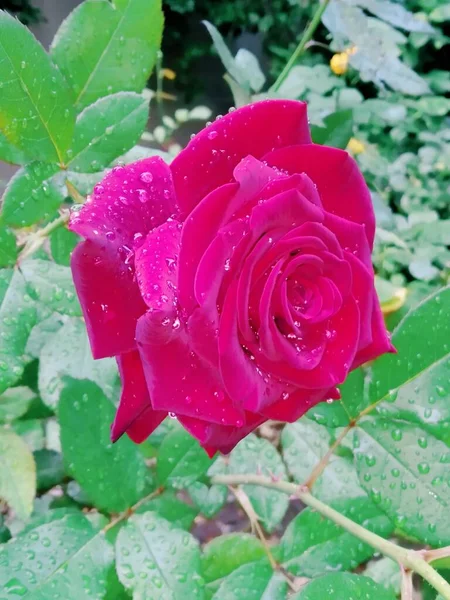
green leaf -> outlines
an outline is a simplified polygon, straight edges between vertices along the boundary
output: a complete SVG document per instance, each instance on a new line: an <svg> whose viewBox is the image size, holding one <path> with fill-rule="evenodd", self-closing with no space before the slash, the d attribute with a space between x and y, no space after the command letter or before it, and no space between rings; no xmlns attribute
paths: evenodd
<svg viewBox="0 0 450 600"><path fill-rule="evenodd" d="M175 528L168 522L151 511L140 515L132 516L118 534L116 545L117 559L116 567L119 579L126 589L133 591L133 596L142 600L148 600L184 598L203 600L204 596L203 582L199 574L200 568L200 551L197 541L187 532Z"/></svg>
<svg viewBox="0 0 450 600"><path fill-rule="evenodd" d="M353 110L341 110L328 115L323 119L324 127L312 126L311 131L312 138L314 143L345 149L353 133Z"/></svg>
<svg viewBox="0 0 450 600"><path fill-rule="evenodd" d="M251 534L241 533L231 533L216 538L211 541L204 547L201 559L201 574L210 589L217 589L221 582L221 580L246 563L251 563L262 559L265 555L265 550L260 540Z"/></svg>
<svg viewBox="0 0 450 600"><path fill-rule="evenodd" d="M56 407L63 385L63 377L68 376L78 379L87 379L96 383L108 397L112 397L117 379L117 369L114 359L106 358L95 362L92 357L88 338L83 320L78 318L68 318L64 324L44 345L40 354L40 360L38 381L41 398L49 407Z"/></svg>
<svg viewBox="0 0 450 600"><path fill-rule="evenodd" d="M29 360L25 353L25 348L29 334L37 319L36 308L27 291L26 284L22 275L19 271L0 270L0 394L13 385L20 379L25 365Z"/></svg>
<svg viewBox="0 0 450 600"><path fill-rule="evenodd" d="M102 533L98 533L82 514L69 514L60 519L40 526L12 540L0 550L0 587L8 597L25 596L38 600L47 600L53 597L75 598L79 600L90 600L103 597L106 587L106 574L113 560L113 550Z"/></svg>
<svg viewBox="0 0 450 600"><path fill-rule="evenodd" d="M450 491L446 482L450 457L450 451L447 445L413 424L376 417L365 417L355 429L354 448L357 469L361 484L376 504L393 519L396 525L404 531L426 543L437 546L450 544L450 523L446 517L450 503Z"/></svg>
<svg viewBox="0 0 450 600"><path fill-rule="evenodd" d="M39 358L42 349L50 338L62 327L64 320L62 316L54 312L52 315L35 325L31 331L26 346L26 353L35 358Z"/></svg>
<svg viewBox="0 0 450 600"><path fill-rule="evenodd" d="M240 442L231 453L229 459L229 472L237 474L259 473L277 478L286 479L287 475L286 470L280 455L276 450L267 440L258 438L252 434ZM248 496L255 510L266 530L270 532L280 523L286 512L288 505L288 496L275 490L267 489L258 486L246 485L242 487Z"/></svg>
<svg viewBox="0 0 450 600"><path fill-rule="evenodd" d="M367 10L379 18L389 23L394 26L407 31L434 34L436 30L424 19L420 19L413 13L407 10L400 4L386 0L357 0L355 3Z"/></svg>
<svg viewBox="0 0 450 600"><path fill-rule="evenodd" d="M32 162L19 170L10 180L4 194L1 215L2 222L11 226L22 227L34 224L51 216L65 199L51 180L52 176L60 170L57 165L38 162Z"/></svg>
<svg viewBox="0 0 450 600"><path fill-rule="evenodd" d="M300 513L288 526L280 542L280 559L286 569L297 576L313 578L323 574L330 570L352 570L372 556L375 551L370 545L363 543L348 532L311 509L307 508ZM332 507L349 518L356 523L363 524L365 528L387 538L393 532L393 525L385 515L367 498L356 498L346 497L331 503Z"/></svg>
<svg viewBox="0 0 450 600"><path fill-rule="evenodd" d="M11 539L11 533L7 526L4 523L4 516L0 514L0 544L4 544L5 543Z"/></svg>
<svg viewBox="0 0 450 600"><path fill-rule="evenodd" d="M16 237L10 229L1 227L0 232L0 268L8 267L12 267L15 263L19 252L16 241Z"/></svg>
<svg viewBox="0 0 450 600"><path fill-rule="evenodd" d="M335 573L326 575L312 581L308 584L298 593L292 596L290 600L320 600L324 599L331 600L365 600L396 600L396 595L386 590L380 585L376 583L371 579L360 575L356 575L348 573Z"/></svg>
<svg viewBox="0 0 450 600"><path fill-rule="evenodd" d="M72 474L93 501L96 507L112 512L119 512L133 505L145 493L146 483L146 468L144 460L138 449L129 439L124 437L113 445L110 440L110 425L114 417L114 406L94 383L87 381L69 380L62 391L58 411L61 430L61 441L64 459L68 472Z"/></svg>
<svg viewBox="0 0 450 600"><path fill-rule="evenodd" d="M163 16L160 0L115 0L114 4L104 0L86 0L72 12L62 24L54 38L51 48L51 56L72 87L76 106L81 109L93 103L100 98L119 91L142 91L155 63L161 40L163 25Z"/></svg>
<svg viewBox="0 0 450 600"><path fill-rule="evenodd" d="M40 419L27 419L25 420L19 420L12 423L12 427L15 433L17 433L27 445L32 452L43 448L45 444L45 439L44 422Z"/></svg>
<svg viewBox="0 0 450 600"><path fill-rule="evenodd" d="M194 504L199 508L200 512L208 518L211 518L222 508L226 501L228 493L227 487L222 485L214 485L210 486L205 483L200 481L196 481L189 486L187 490Z"/></svg>
<svg viewBox="0 0 450 600"><path fill-rule="evenodd" d="M306 414L309 420L313 420L320 425L322 425L331 428L345 427L349 422L349 417L343 405L340 401L332 401L331 403L325 402L321 402L310 409Z"/></svg>
<svg viewBox="0 0 450 600"><path fill-rule="evenodd" d="M64 80L57 68L52 64L47 54L28 29L3 10L0 14L0 80L2 84L2 91L0 95L1 130L10 143L25 151L29 157L44 160L63 163L72 137L75 118L69 93Z"/></svg>
<svg viewBox="0 0 450 600"><path fill-rule="evenodd" d="M137 514L152 511L156 513L171 523L178 528L189 530L191 527L199 511L192 506L187 504L176 497L175 493L171 490L165 490L162 494L151 499L140 506L136 511Z"/></svg>
<svg viewBox="0 0 450 600"><path fill-rule="evenodd" d="M55 264L47 260L33 259L35 260L27 260L21 263L21 270L29 290L35 300L39 301L53 312L57 312L63 315L74 316L81 316L82 314L76 295L70 268Z"/></svg>
<svg viewBox="0 0 450 600"><path fill-rule="evenodd" d="M398 563L391 559L384 556L383 558L369 562L364 572L364 575L371 578L385 588L398 596L401 591L401 572Z"/></svg>
<svg viewBox="0 0 450 600"><path fill-rule="evenodd" d="M5 429L0 429L0 498L6 501L9 506L13 509L19 519L25 520L32 512L33 505L33 501L36 491L36 474L35 465L32 454L27 446L21 438L12 431Z"/></svg>
<svg viewBox="0 0 450 600"><path fill-rule="evenodd" d="M196 439L183 429L179 427L167 435L162 442L158 455L157 468L157 473L160 483L168 485L176 489L186 488L193 483L202 475L207 471L212 462L199 444Z"/></svg>
<svg viewBox="0 0 450 600"><path fill-rule="evenodd" d="M65 227L61 227L54 230L50 236L50 244L52 259L57 263L66 266L70 266L70 260L71 254L79 240L77 235Z"/></svg>
<svg viewBox="0 0 450 600"><path fill-rule="evenodd" d="M0 395L0 422L9 422L19 418L26 413L32 401L37 395L29 388L25 386L19 386L7 389L4 393Z"/></svg>
<svg viewBox="0 0 450 600"><path fill-rule="evenodd" d="M116 158L131 149L141 137L148 120L149 101L142 96L132 92L120 92L98 100L93 104L84 109L78 116L71 151L70 170L88 173L103 170Z"/></svg>
<svg viewBox="0 0 450 600"><path fill-rule="evenodd" d="M291 474L298 483L305 483L314 468L326 453L331 445L331 438L330 433L325 427L313 422L305 417L295 423L289 424L283 430L281 440L283 451L283 457ZM341 457L333 454L323 472L314 484L313 491L316 496L326 502L342 497L351 497L366 496L359 484L355 468L352 462L346 457Z"/></svg>
<svg viewBox="0 0 450 600"><path fill-rule="evenodd" d="M37 482L37 489L40 491L49 489L62 482L65 476L65 472L62 457L60 453L53 450L42 449L34 452L34 459L36 464Z"/></svg>
<svg viewBox="0 0 450 600"><path fill-rule="evenodd" d="M341 403L344 409L350 418L356 418L364 408L368 406L366 371L362 368L358 368L350 373L344 383L339 387L341 395Z"/></svg>
<svg viewBox="0 0 450 600"><path fill-rule="evenodd" d="M9 142L4 135L0 131L0 160L12 164L16 165L20 165L28 162L28 159L23 152L11 144Z"/></svg>
<svg viewBox="0 0 450 600"><path fill-rule="evenodd" d="M440 23L445 22L450 20L450 6L447 4L442 4L441 6L437 6L430 14L429 17L430 21Z"/></svg>
<svg viewBox="0 0 450 600"><path fill-rule="evenodd" d="M260 561L242 565L242 566L235 570L223 581L218 590L213 596L213 600L233 600L237 599L256 600L285 600L287 591L287 582L280 573L274 574L273 569L266 559Z"/></svg>

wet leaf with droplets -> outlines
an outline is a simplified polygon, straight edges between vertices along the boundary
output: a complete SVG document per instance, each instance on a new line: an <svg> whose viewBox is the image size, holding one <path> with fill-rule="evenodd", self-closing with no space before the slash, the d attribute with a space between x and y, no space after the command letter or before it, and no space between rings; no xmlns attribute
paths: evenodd
<svg viewBox="0 0 450 600"><path fill-rule="evenodd" d="M72 155L69 165L70 170L85 172L100 171L109 166L114 159L131 149L141 136L147 123L149 106L148 100L138 94L131 92L119 92L100 99L83 110L78 117L75 129L71 151Z"/></svg>
<svg viewBox="0 0 450 600"><path fill-rule="evenodd" d="M68 515L56 521L42 525L12 540L0 550L0 588L7 599L26 596L36 600L47 600L55 598L75 598L79 600L91 600L103 597L106 589L106 574L113 560L113 550L101 532L97 532L81 513Z"/></svg>
<svg viewBox="0 0 450 600"><path fill-rule="evenodd" d="M373 555L375 551L372 547L353 536L348 532L311 509L307 508L294 518L288 526L280 542L280 561L287 570L297 576L312 578L322 575L328 571L349 570L354 569ZM344 497L331 503L333 508L353 521L362 525L367 529L383 537L388 537L394 529L393 523L366 497Z"/></svg>
<svg viewBox="0 0 450 600"><path fill-rule="evenodd" d="M61 442L66 469L79 483L97 508L115 512L121 511L131 506L148 491L145 462L138 448L125 436L114 444L110 443L110 425L114 417L114 406L93 382L68 379L61 393L58 411L61 428Z"/></svg>
<svg viewBox="0 0 450 600"><path fill-rule="evenodd" d="M0 498L6 501L20 519L25 519L31 514L33 501L36 493L36 471L34 459L29 449L22 439L12 431L0 428Z"/></svg>
<svg viewBox="0 0 450 600"><path fill-rule="evenodd" d="M163 17L160 0L116 0L113 4L105 0L86 0L73 11L62 24L55 36L51 46L51 56L71 86L76 106L81 109L91 104L100 98L119 91L130 91L141 92L152 70L160 44L163 26Z"/></svg>
<svg viewBox="0 0 450 600"><path fill-rule="evenodd" d="M335 600L396 600L396 595L385 589L379 584L367 577L348 573L335 573L326 575L310 582L289 600L316 600L320 599Z"/></svg>
<svg viewBox="0 0 450 600"><path fill-rule="evenodd" d="M401 575L400 568L397 562L387 557L382 557L382 558L375 560L369 562L364 571L364 575L370 578L395 594L399 597L401 590Z"/></svg>
<svg viewBox="0 0 450 600"><path fill-rule="evenodd" d="M116 566L119 579L127 590L133 590L133 597L143 600L177 600L183 598L191 600L204 600L204 582L200 575L200 550L197 541L187 532L178 529L152 511L139 515L134 515L119 532L116 543Z"/></svg>
<svg viewBox="0 0 450 600"><path fill-rule="evenodd" d="M18 255L19 250L16 241L16 237L14 233L8 228L0 226L0 268L2 268L14 266Z"/></svg>
<svg viewBox="0 0 450 600"><path fill-rule="evenodd" d="M165 490L163 493L151 499L140 506L136 511L137 514L143 513L149 511L155 512L178 528L189 530L193 524L194 520L198 513L197 509L189 504L187 504L178 498L172 490Z"/></svg>
<svg viewBox="0 0 450 600"><path fill-rule="evenodd" d="M29 388L25 386L18 386L10 388L0 395L0 422L10 422L20 417L25 414L34 398L36 398L36 394Z"/></svg>
<svg viewBox="0 0 450 600"><path fill-rule="evenodd" d="M284 577L279 573L274 573L272 568L267 559L262 560L243 565L234 571L223 580L217 592L213 595L213 600L236 600L240 599L253 600L285 600L287 591L287 583Z"/></svg>
<svg viewBox="0 0 450 600"><path fill-rule="evenodd" d="M258 438L251 434L237 445L231 453L228 467L230 473L243 474L255 473L273 477L275 479L287 479L286 468L279 453L267 440ZM265 529L270 532L280 523L286 512L288 505L288 496L275 490L263 488L246 484L243 488L250 500Z"/></svg>
<svg viewBox="0 0 450 600"><path fill-rule="evenodd" d="M297 483L304 483L310 475L315 467L327 452L331 443L330 431L324 426L318 424L305 417L295 423L289 424L284 428L281 438L284 459L291 474ZM352 461L347 457L338 456L333 454L323 472L313 485L312 491L317 497L326 502L345 497L355 498L359 496L366 497L365 493L359 484L355 468Z"/></svg>
<svg viewBox="0 0 450 600"><path fill-rule="evenodd" d="M79 240L78 236L64 227L60 227L53 231L50 237L50 244L52 259L58 264L66 266L70 266L70 258L71 254Z"/></svg>

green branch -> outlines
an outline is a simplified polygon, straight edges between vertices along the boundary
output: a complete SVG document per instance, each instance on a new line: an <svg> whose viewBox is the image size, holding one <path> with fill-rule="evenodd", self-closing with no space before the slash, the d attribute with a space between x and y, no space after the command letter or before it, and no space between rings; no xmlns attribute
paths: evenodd
<svg viewBox="0 0 450 600"><path fill-rule="evenodd" d="M353 535L371 546L386 556L390 557L405 569L413 571L421 575L434 589L440 593L445 600L450 600L450 584L432 567L424 559L421 553L404 548L366 529L314 497L306 486L301 486L285 481L275 481L269 477L254 475L238 475L218 475L211 478L212 483L227 485L236 485L245 484L258 485L280 491L299 498L305 505L309 506Z"/></svg>
<svg viewBox="0 0 450 600"><path fill-rule="evenodd" d="M306 29L297 47L271 88L271 91L275 92L278 91L281 85L284 81L301 54L302 54L315 32L321 20L321 18L330 0L323 0L319 5L309 25Z"/></svg>

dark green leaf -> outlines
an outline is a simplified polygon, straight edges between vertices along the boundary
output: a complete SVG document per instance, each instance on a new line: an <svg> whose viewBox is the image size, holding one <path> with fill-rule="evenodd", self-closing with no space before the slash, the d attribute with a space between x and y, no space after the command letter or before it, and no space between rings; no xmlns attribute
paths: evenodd
<svg viewBox="0 0 450 600"><path fill-rule="evenodd" d="M57 165L38 162L32 162L19 170L10 180L4 194L1 215L2 223L18 227L28 226L36 223L51 216L63 201L63 196L51 180L52 176L60 170Z"/></svg>
<svg viewBox="0 0 450 600"><path fill-rule="evenodd" d="M311 131L313 142L318 144L345 149L353 133L353 114L352 110L342 110L331 114L323 119L324 127L312 126Z"/></svg>
<svg viewBox="0 0 450 600"><path fill-rule="evenodd" d="M287 591L287 585L286 581L280 573L274 574L273 569L266 559L263 560L243 565L234 571L223 581L218 590L213 596L213 600L232 600L236 599L257 600L285 600Z"/></svg>
<svg viewBox="0 0 450 600"><path fill-rule="evenodd" d="M0 496L14 511L19 519L25 520L31 513L36 489L36 472L33 457L29 449L22 439L12 431L0 428Z"/></svg>
<svg viewBox="0 0 450 600"><path fill-rule="evenodd" d="M61 454L53 450L44 449L33 452L36 465L37 483L37 489L40 491L49 489L60 483L64 479L65 473Z"/></svg>
<svg viewBox="0 0 450 600"><path fill-rule="evenodd" d="M322 425L331 428L345 427L349 422L349 417L341 401L334 401L330 403L326 402L321 402L310 409L306 414L309 419L313 420L320 425Z"/></svg>
<svg viewBox="0 0 450 600"><path fill-rule="evenodd" d="M0 230L0 268L9 267L14 266L18 255L18 249L16 241L16 237L10 229L2 227Z"/></svg>
<svg viewBox="0 0 450 600"><path fill-rule="evenodd" d="M329 570L352 570L372 556L375 551L371 546L362 542L348 532L311 509L307 508L300 513L288 526L280 542L280 558L285 568L297 576L313 578L323 574ZM367 498L354 498L348 497L332 502L333 508L353 521L363 525L367 529L384 537L389 536L393 530L393 525L385 515Z"/></svg>
<svg viewBox="0 0 450 600"><path fill-rule="evenodd" d="M5 543L11 539L11 533L6 525L5 526L4 520L4 516L0 514L0 544L4 544Z"/></svg>
<svg viewBox="0 0 450 600"><path fill-rule="evenodd" d="M93 104L84 109L82 113L78 116L71 151L70 169L87 173L100 171L110 165L113 160L126 152L134 146L144 131L148 118L149 102L142 96L132 92L119 92L98 100Z"/></svg>
<svg viewBox="0 0 450 600"><path fill-rule="evenodd" d="M78 379L88 379L96 383L108 397L112 397L117 379L117 369L114 359L106 358L99 361L93 360L84 322L78 318L68 318L64 324L45 344L41 351L39 371L39 390L43 401L52 408L56 407L63 384L63 376L68 376Z"/></svg>
<svg viewBox="0 0 450 600"><path fill-rule="evenodd" d="M447 483L450 458L450 450L445 444L416 426L405 422L385 419L378 417L365 417L355 430L354 447L357 468L361 483L375 503L392 518L398 527L424 542L436 546L450 544L450 523L446 517L450 503L450 490Z"/></svg>
<svg viewBox="0 0 450 600"><path fill-rule="evenodd" d="M21 263L21 271L26 282L28 288L34 299L42 303L53 312L57 312L63 315L74 316L81 316L81 309L77 299L70 268L55 264L47 260L33 259L35 260L27 260Z"/></svg>
<svg viewBox="0 0 450 600"><path fill-rule="evenodd" d="M96 507L113 512L121 511L135 503L145 493L146 483L146 468L144 460L137 448L129 439L124 437L113 445L110 440L110 425L114 417L114 406L104 395L99 387L89 381L69 380L62 391L58 410L61 429L61 441L64 459L68 472L72 474L93 501Z"/></svg>
<svg viewBox="0 0 450 600"><path fill-rule="evenodd" d="M154 65L161 40L163 24L163 17L160 0L115 0L114 4L104 0L86 0L72 12L62 24L53 41L51 49L52 57L72 87L76 104L80 110L102 97L120 91L142 91Z"/></svg>
<svg viewBox="0 0 450 600"><path fill-rule="evenodd" d="M10 422L20 417L26 413L32 401L37 396L30 388L23 386L19 386L10 388L0 395L0 422Z"/></svg>
<svg viewBox="0 0 450 600"><path fill-rule="evenodd" d="M2 83L2 90L0 96L1 130L10 143L24 150L29 157L63 163L66 151L71 141L75 119L69 93L64 80L57 68L53 65L42 47L27 28L3 10L0 14L0 79Z"/></svg>
<svg viewBox="0 0 450 600"><path fill-rule="evenodd" d="M204 598L204 584L199 574L200 568L200 552L197 541L187 532L175 528L168 522L151 511L140 515L133 515L120 531L116 541L117 561L116 566L119 579L126 588L133 591L134 597L146 600L185 598L201 600Z"/></svg>
<svg viewBox="0 0 450 600"><path fill-rule="evenodd" d="M29 595L34 600L47 600L53 597L75 598L79 600L90 600L103 597L106 589L106 574L113 560L113 551L103 534L97 532L82 514L66 515L62 519L42 525L11 541L0 550L0 587L10 597Z"/></svg>
<svg viewBox="0 0 450 600"><path fill-rule="evenodd" d="M344 409L348 414L351 419L357 417L362 410L367 407L368 403L366 377L366 370L359 368L350 373L344 383L339 387L341 395L341 403Z"/></svg>
<svg viewBox="0 0 450 600"><path fill-rule="evenodd" d="M276 450L267 440L258 438L252 434L240 442L231 453L229 463L229 472L238 474L259 473L277 478L286 479L287 475L286 470L280 455ZM282 519L288 507L288 496L277 491L249 485L243 487L262 523L268 532L272 531Z"/></svg>
<svg viewBox="0 0 450 600"><path fill-rule="evenodd" d="M295 423L289 424L283 430L281 439L283 450L283 456L290 472L298 483L304 483L308 478L314 468L327 452L331 443L331 437L328 429L304 417ZM343 497L367 496L360 486L353 462L346 457L341 457L333 454L323 472L314 484L313 489L314 495L327 502Z"/></svg>
<svg viewBox="0 0 450 600"><path fill-rule="evenodd" d="M196 439L179 426L164 438L158 454L157 469L157 473L160 483L165 484L177 489L181 489L187 487L193 483L202 475L207 471L212 462L199 444Z"/></svg>
<svg viewBox="0 0 450 600"><path fill-rule="evenodd" d="M50 237L50 245L52 257L56 263L66 266L70 266L70 257L72 252L79 240L78 236L64 227L60 227L53 232Z"/></svg>
<svg viewBox="0 0 450 600"><path fill-rule="evenodd" d="M193 524L194 520L198 513L198 510L182 501L178 499L172 490L166 490L160 495L155 497L141 505L136 511L137 514L149 511L153 511L177 527L183 529L189 530Z"/></svg>
<svg viewBox="0 0 450 600"><path fill-rule="evenodd" d="M314 580L308 584L298 593L292 596L291 600L320 600L324 599L331 600L363 600L396 600L396 595L386 590L380 585L374 582L373 580L363 576L346 573L329 574Z"/></svg>

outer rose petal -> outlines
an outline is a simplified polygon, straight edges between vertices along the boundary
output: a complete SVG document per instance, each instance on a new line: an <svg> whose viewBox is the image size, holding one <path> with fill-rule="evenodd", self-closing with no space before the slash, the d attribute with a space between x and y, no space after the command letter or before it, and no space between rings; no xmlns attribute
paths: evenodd
<svg viewBox="0 0 450 600"><path fill-rule="evenodd" d="M363 364L374 359L383 354L388 352L392 353L396 353L396 349L392 344L387 330L385 325L384 320L376 293L374 287L371 292L374 297L374 307L372 315L372 341L369 345L358 352L352 365L352 370Z"/></svg>
<svg viewBox="0 0 450 600"><path fill-rule="evenodd" d="M312 180L318 188L325 211L366 226L366 232L370 247L372 249L375 230L375 220L370 193L355 160L345 151L334 148L312 144L280 148L267 154L264 158L269 164L292 173L298 173L305 172Z"/></svg>
<svg viewBox="0 0 450 600"><path fill-rule="evenodd" d="M324 391L323 389L316 390L302 389L298 389L287 396L285 399L281 399L271 405L266 407L261 411L264 416L269 419L293 422L297 420L311 408L319 402L333 396L334 389Z"/></svg>
<svg viewBox="0 0 450 600"><path fill-rule="evenodd" d="M133 270L122 260L104 244L96 244L90 241L85 241L77 246L72 254L71 265L75 285L85 320L93 356L96 359L128 352L135 348L135 330L137 319L144 313L146 308L134 279Z"/></svg>
<svg viewBox="0 0 450 600"><path fill-rule="evenodd" d="M75 249L71 261L73 277L85 318L94 359L125 353L135 348L134 333L137 319L145 312L145 305L134 280L133 249L143 241L147 232L166 220L175 211L175 200L169 167L160 158L151 158L123 167L115 167L95 188L91 201L87 202L80 211L71 217L70 228L88 240Z"/></svg>
<svg viewBox="0 0 450 600"><path fill-rule="evenodd" d="M127 432L133 441L139 443L145 440L167 415L167 412L153 411L150 401L140 357L137 350L117 357L118 365L122 383L122 391L119 406L111 430L111 438L114 442Z"/></svg>
<svg viewBox="0 0 450 600"><path fill-rule="evenodd" d="M182 212L189 212L209 193L220 186L231 181L234 167L246 156L251 155L259 159L274 149L295 144L309 144L311 141L306 112L306 104L298 101L276 100L265 100L242 108L235 112L229 113L201 131L174 160L171 165L177 197Z"/></svg>

